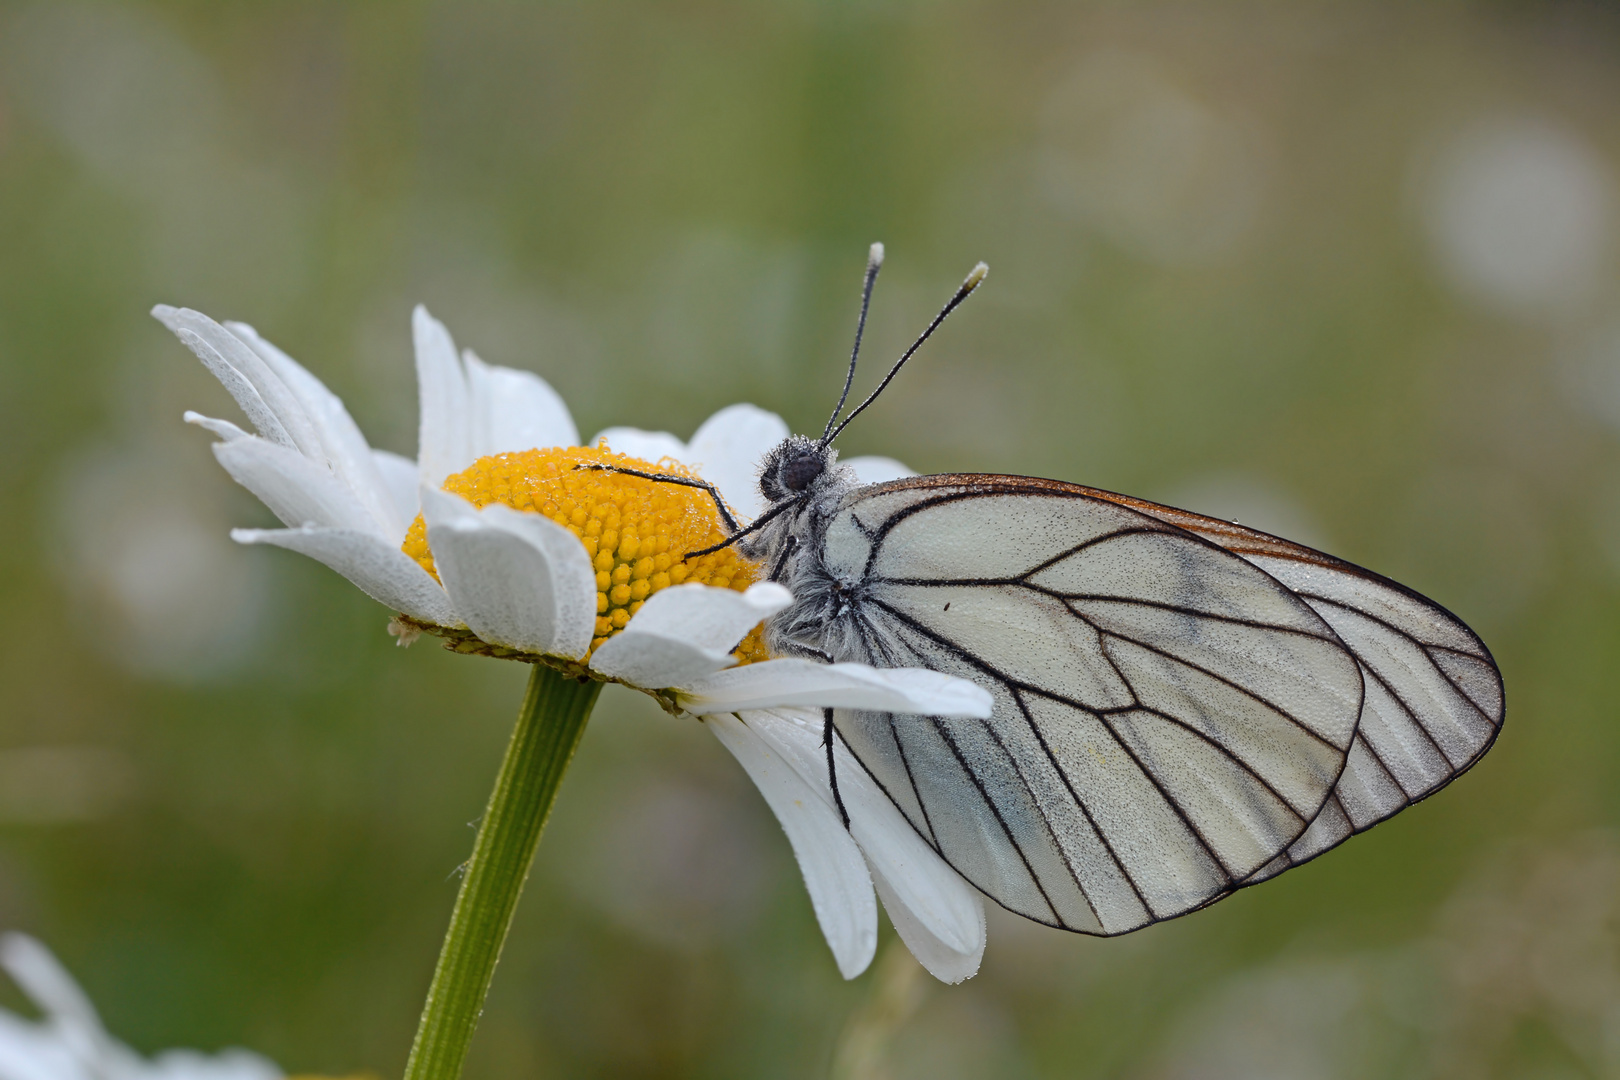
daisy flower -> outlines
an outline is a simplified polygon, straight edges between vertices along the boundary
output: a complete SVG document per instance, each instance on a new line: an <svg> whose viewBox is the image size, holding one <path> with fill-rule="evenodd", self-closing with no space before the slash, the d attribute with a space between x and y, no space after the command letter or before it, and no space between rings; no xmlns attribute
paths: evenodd
<svg viewBox="0 0 1620 1080"><path fill-rule="evenodd" d="M229 1049L213 1056L189 1049L164 1050L148 1061L106 1031L90 999L44 945L21 932L0 935L0 964L43 1016L35 1022L0 1008L0 1080L283 1080L284 1074L272 1061L244 1049Z"/></svg>
<svg viewBox="0 0 1620 1080"><path fill-rule="evenodd" d="M405 643L426 632L457 651L521 660L596 684L615 681L653 695L669 712L700 718L745 768L782 824L797 857L814 909L841 972L850 979L867 968L877 943L877 897L913 954L942 981L958 982L976 972L986 939L981 897L926 844L848 752L838 745L838 785L850 819L846 829L831 793L820 710L827 706L984 719L992 699L973 683L921 669L883 669L767 656L759 626L792 599L731 547L692 559L764 508L757 482L758 460L790 433L780 417L751 405L735 404L713 415L687 443L667 433L610 427L585 446L562 398L538 376L458 353L447 330L419 306L412 321L421 412L417 461L371 448L339 399L305 369L242 323L219 324L197 312L158 306L153 313L195 353L238 402L257 433L191 412L185 418L219 436L213 452L230 475L264 502L285 528L233 530L235 540L296 550L327 565L397 614L390 627ZM866 483L910 474L890 458L858 458L846 463ZM654 481L622 470L662 475Z"/></svg>

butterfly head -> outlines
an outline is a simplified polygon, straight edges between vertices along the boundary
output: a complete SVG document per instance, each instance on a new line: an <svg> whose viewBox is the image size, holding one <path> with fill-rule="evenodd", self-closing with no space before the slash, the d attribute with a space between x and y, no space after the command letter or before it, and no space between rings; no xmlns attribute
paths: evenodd
<svg viewBox="0 0 1620 1080"><path fill-rule="evenodd" d="M766 455L761 467L760 480L760 491L771 504L804 497L818 480L828 472L837 451L803 436L794 435L785 440Z"/></svg>
<svg viewBox="0 0 1620 1080"><path fill-rule="evenodd" d="M800 505L819 496L835 496L840 489L855 483L851 470L834 468L838 453L831 447L834 440L853 419L870 406L946 317L984 280L989 268L982 262L976 265L955 293L917 339L893 365L874 391L847 415L842 415L853 381L873 285L884 258L883 244L871 245L863 286L860 315L843 391L820 438L812 439L797 435L791 436L768 452L760 465L759 491L773 508L735 535L726 544L756 531L792 505Z"/></svg>

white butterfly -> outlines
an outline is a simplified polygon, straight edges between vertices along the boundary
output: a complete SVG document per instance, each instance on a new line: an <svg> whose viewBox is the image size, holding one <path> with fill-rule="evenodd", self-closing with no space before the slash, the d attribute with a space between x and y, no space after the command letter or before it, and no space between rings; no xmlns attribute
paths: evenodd
<svg viewBox="0 0 1620 1080"><path fill-rule="evenodd" d="M827 751L834 796L833 739L841 740L930 845L971 883L1010 910L1044 924L1110 936L1183 914L1310 859L1437 790L1478 760L1500 731L1504 706L1501 677L1483 642L1449 611L1392 581L1333 557L1232 523L1074 484L1019 476L949 474L861 486L830 444L987 273L981 263L871 396L835 427L850 385L820 439L792 436L765 457L759 481L769 509L729 539L791 590L795 602L766 623L770 652L883 666L922 666L972 680L991 691L996 705L989 721L827 709ZM867 272L850 378L883 248L874 244Z"/></svg>

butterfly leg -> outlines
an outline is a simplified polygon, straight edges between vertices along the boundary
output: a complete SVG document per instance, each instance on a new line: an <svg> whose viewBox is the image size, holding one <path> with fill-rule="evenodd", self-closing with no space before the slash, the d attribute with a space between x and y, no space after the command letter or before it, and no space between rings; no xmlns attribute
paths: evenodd
<svg viewBox="0 0 1620 1080"><path fill-rule="evenodd" d="M777 642L781 655L788 655L810 657L826 664L832 664L836 662L830 654L814 646L797 641L787 640Z"/></svg>
<svg viewBox="0 0 1620 1080"><path fill-rule="evenodd" d="M731 535L719 543L697 551L687 553L683 558L694 558L720 550L757 531L784 512L798 505L803 499L786 501L776 504L745 527L739 525L725 504L717 488L711 483L703 480L609 465L575 465L576 469L615 472L660 482L671 483L705 490L713 499L717 509Z"/></svg>
<svg viewBox="0 0 1620 1080"><path fill-rule="evenodd" d="M783 545L783 549L767 581L778 582L789 558L793 553L798 545L798 539L796 535L790 533Z"/></svg>
<svg viewBox="0 0 1620 1080"><path fill-rule="evenodd" d="M824 745L826 749L830 786L834 801L844 827L849 830L850 820L839 790L836 772L835 745L836 733L833 720L834 712L833 708L824 708Z"/></svg>
<svg viewBox="0 0 1620 1080"><path fill-rule="evenodd" d="M659 482L669 483L696 488L706 491L712 498L719 513L727 528L733 533L737 533L740 527L724 502L717 488L711 483L702 479L678 476L670 474L656 473L616 466L599 464L577 465L575 469L614 472Z"/></svg>

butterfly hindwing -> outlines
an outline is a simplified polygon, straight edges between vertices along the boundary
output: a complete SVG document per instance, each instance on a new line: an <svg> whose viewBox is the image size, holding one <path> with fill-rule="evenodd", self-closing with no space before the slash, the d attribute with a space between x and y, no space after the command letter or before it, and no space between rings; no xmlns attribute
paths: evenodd
<svg viewBox="0 0 1620 1080"><path fill-rule="evenodd" d="M1251 880L1259 880L1308 860L1440 789L1475 763L1493 744L1505 717L1502 679L1489 650L1467 626L1441 606L1383 577L1332 556L1229 522L1087 488L1090 495L1125 506L1206 538L1262 568L1320 613L1355 655L1363 671L1367 692L1356 739L1333 797L1305 834Z"/></svg>
<svg viewBox="0 0 1620 1080"><path fill-rule="evenodd" d="M1091 933L1121 933L1207 904L1277 864L1331 803L1353 751L1364 706L1363 668L1325 616L1252 561L1170 522L1071 485L1011 477L926 477L856 490L829 522L821 548L829 574L853 588L855 632L843 634L841 656L886 666L919 665L969 678L991 690L995 705L988 722L840 711L835 718L842 737L925 838L970 881L1010 909L1045 923Z"/></svg>

